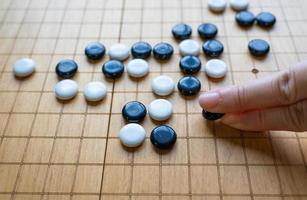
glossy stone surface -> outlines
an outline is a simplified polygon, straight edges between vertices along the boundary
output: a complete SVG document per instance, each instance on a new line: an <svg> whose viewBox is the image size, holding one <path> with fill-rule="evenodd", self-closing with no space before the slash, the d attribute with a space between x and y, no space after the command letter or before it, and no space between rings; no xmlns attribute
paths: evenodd
<svg viewBox="0 0 307 200"><path fill-rule="evenodd" d="M140 41L141 42L138 42L134 43L132 47L131 48L131 53L134 58L146 59L147 58L151 55L152 49L151 45L149 43Z"/></svg>
<svg viewBox="0 0 307 200"><path fill-rule="evenodd" d="M173 47L170 44L163 42L156 44L153 49L153 54L155 58L161 60L165 60L169 59L172 55L174 51Z"/></svg>
<svg viewBox="0 0 307 200"><path fill-rule="evenodd" d="M129 57L129 49L126 45L119 43L112 45L109 50L108 53L111 59L122 61L123 61Z"/></svg>
<svg viewBox="0 0 307 200"><path fill-rule="evenodd" d="M36 68L36 64L35 61L29 58L22 58L18 60L13 64L13 71L15 76L18 77L26 77L30 75L34 72Z"/></svg>
<svg viewBox="0 0 307 200"><path fill-rule="evenodd" d="M120 140L123 145L127 147L136 147L140 145L144 142L146 134L145 130L141 125L134 123L130 123L121 128L119 135Z"/></svg>
<svg viewBox="0 0 307 200"><path fill-rule="evenodd" d="M219 59L212 59L208 61L205 66L205 71L208 76L212 78L221 78L225 76L227 72L228 71L227 66L225 62Z"/></svg>
<svg viewBox="0 0 307 200"><path fill-rule="evenodd" d="M213 57L217 57L221 55L224 49L223 45L220 41L216 40L212 39L214 40L209 40L204 43L202 47L204 53L208 56Z"/></svg>
<svg viewBox="0 0 307 200"><path fill-rule="evenodd" d="M127 72L130 76L135 78L139 78L143 77L149 73L149 66L148 62L142 59L133 59L128 63L127 68Z"/></svg>
<svg viewBox="0 0 307 200"><path fill-rule="evenodd" d="M201 68L201 62L199 58L195 56L186 56L182 58L181 59L179 65L182 72L188 74L193 74L198 72Z"/></svg>
<svg viewBox="0 0 307 200"><path fill-rule="evenodd" d="M107 94L107 88L105 84L101 82L97 81L92 81L94 82L89 82L84 88L84 96L87 101L93 101L93 102L102 100Z"/></svg>
<svg viewBox="0 0 307 200"><path fill-rule="evenodd" d="M256 20L258 25L266 28L271 27L276 23L276 18L272 13L268 12L263 12L259 13L256 17Z"/></svg>
<svg viewBox="0 0 307 200"><path fill-rule="evenodd" d="M177 39L182 40L190 38L190 37L192 33L192 29L189 25L185 24L179 24L175 25L172 29L172 32L173 36Z"/></svg>
<svg viewBox="0 0 307 200"><path fill-rule="evenodd" d="M175 84L172 78L166 75L161 75L159 76L154 78L151 83L152 91L156 94L160 96L165 96L169 95L173 92L175 88Z"/></svg>
<svg viewBox="0 0 307 200"><path fill-rule="evenodd" d="M248 8L249 4L249 0L230 0L230 5L233 10L238 11L246 10Z"/></svg>
<svg viewBox="0 0 307 200"><path fill-rule="evenodd" d="M199 24L198 30L197 28L199 36L204 39L210 39L214 38L217 34L218 33L218 29L217 29L216 25L215 25L211 23L204 23L200 25Z"/></svg>
<svg viewBox="0 0 307 200"><path fill-rule="evenodd" d="M264 41L266 40L258 39L253 39L255 40L251 40L248 45L248 48L251 54L255 56L264 56L268 54L270 50L270 46L269 46L268 42Z"/></svg>
<svg viewBox="0 0 307 200"><path fill-rule="evenodd" d="M208 7L211 11L216 12L221 12L225 10L227 3L227 1L225 0L208 0Z"/></svg>
<svg viewBox="0 0 307 200"><path fill-rule="evenodd" d="M115 60L111 60L106 62L105 62L102 67L102 71L104 75L108 78L114 79L119 77L123 74L124 70L124 64L119 61Z"/></svg>
<svg viewBox="0 0 307 200"><path fill-rule="evenodd" d="M177 87L180 93L185 96L191 96L195 95L199 92L201 88L201 84L199 80L195 77L191 75L187 75L189 76L184 76L184 77L180 79L177 85Z"/></svg>
<svg viewBox="0 0 307 200"><path fill-rule="evenodd" d="M179 51L182 56L192 55L194 56L198 56L200 53L200 45L195 40L189 39L185 39L187 40L183 40L179 45Z"/></svg>
<svg viewBox="0 0 307 200"><path fill-rule="evenodd" d="M146 107L140 102L136 101L132 101L127 103L126 103L122 109L122 115L125 119L127 122L131 122L136 123L142 121L146 115L147 111L146 112Z"/></svg>
<svg viewBox="0 0 307 200"><path fill-rule="evenodd" d="M248 11L242 11L240 12L239 12L235 15L235 19L238 24L239 25L245 27L253 25L255 21L255 17L254 14Z"/></svg>
<svg viewBox="0 0 307 200"><path fill-rule="evenodd" d="M61 60L56 66L56 72L58 76L67 79L72 78L74 76L78 69L78 65L77 64L74 60L68 59L63 59L65 60Z"/></svg>
<svg viewBox="0 0 307 200"><path fill-rule="evenodd" d="M175 143L177 138L177 135L175 131L169 126L165 125L161 125L154 128L151 133L150 138L151 143L157 148L162 149L168 149L172 147Z"/></svg>
<svg viewBox="0 0 307 200"><path fill-rule="evenodd" d="M214 113L203 110L202 113L203 117L208 120L212 121L217 120L224 116L224 114L222 113Z"/></svg>
<svg viewBox="0 0 307 200"><path fill-rule="evenodd" d="M66 80L59 81L55 86L55 94L58 99L63 100L68 100L73 98L77 95L78 91L78 85L75 81L68 79L64 79Z"/></svg>
<svg viewBox="0 0 307 200"><path fill-rule="evenodd" d="M90 59L95 60L101 59L105 54L105 46L99 42L93 42L89 43L86 47L84 51L85 51L85 55Z"/></svg>
<svg viewBox="0 0 307 200"><path fill-rule="evenodd" d="M173 112L173 108L171 103L167 100L163 99L157 99L153 101L148 105L148 113L150 117L154 120L159 121L164 121L170 118Z"/></svg>

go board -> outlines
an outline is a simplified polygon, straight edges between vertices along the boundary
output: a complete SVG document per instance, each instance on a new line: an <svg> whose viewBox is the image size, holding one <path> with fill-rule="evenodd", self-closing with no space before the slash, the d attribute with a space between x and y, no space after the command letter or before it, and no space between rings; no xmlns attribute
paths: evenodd
<svg viewBox="0 0 307 200"><path fill-rule="evenodd" d="M256 26L246 30L238 27L234 21L235 12L228 8L223 14L213 14L207 8L207 0L8 0L1 0L0 7L0 182L0 200L48 200L111 200L151 200L155 199L166 200L296 200L307 199L307 133L279 132L252 133L235 130L216 122L207 122L203 118L196 98L183 98L177 91L167 98L174 105L174 115L168 122L178 133L178 141L171 151L155 151L148 138L150 132L155 125L147 116L142 124L147 132L147 139L141 147L131 150L123 148L120 144L117 134L124 123L121 113L122 105L131 100L138 100L148 105L150 101L156 98L151 92L150 81L159 74L167 74L177 81L182 77L178 65L180 57L178 53L178 43L172 38L171 29L176 23L185 22L193 27L193 39L202 42L196 32L197 26L204 22L211 22L217 25L219 29L218 39L225 45L225 51L221 57L228 65L230 70L224 79L217 80L207 79L203 70L196 75L202 81L202 91L222 86L243 84L247 81L273 74L307 58L307 2L303 0L250 0L250 10L255 13L262 11L271 11L277 18L277 22L272 30L264 30ZM141 80L133 80L125 73L119 80L113 81L106 80L101 72L101 66L108 58L95 63L88 62L83 52L87 42L100 41L108 48L113 44L119 42L130 46L141 39L153 45L163 40L174 46L175 52L170 61L160 63L152 57L148 60L150 65L150 74ZM61 102L56 100L53 90L57 80L55 65L62 58L73 58L79 65L79 71L74 78L78 83L81 90L76 98L68 102ZM91 105L85 101L82 92L84 85L91 80L97 80L105 82L108 88L107 97L101 102ZM16 79L12 73L12 64L20 57L32 57L38 64L37 72L25 80ZM271 45L271 52L266 58L261 60L251 57L247 49L248 41L255 38L266 39ZM200 57L204 66L206 59L203 53Z"/></svg>

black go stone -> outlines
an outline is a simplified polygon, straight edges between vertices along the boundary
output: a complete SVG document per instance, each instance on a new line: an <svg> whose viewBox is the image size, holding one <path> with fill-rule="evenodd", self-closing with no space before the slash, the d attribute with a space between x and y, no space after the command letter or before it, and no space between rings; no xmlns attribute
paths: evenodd
<svg viewBox="0 0 307 200"><path fill-rule="evenodd" d="M153 145L157 148L162 149L168 149L172 147L175 143L177 138L177 134L176 133L170 126L164 125L160 125L153 129L150 136L150 140Z"/></svg>
<svg viewBox="0 0 307 200"><path fill-rule="evenodd" d="M266 12L262 12L260 13L256 16L256 18L257 24L262 27L269 28L267 27L272 27L275 23L276 22L276 18L272 13Z"/></svg>
<svg viewBox="0 0 307 200"><path fill-rule="evenodd" d="M156 44L153 49L153 54L155 58L161 60L165 60L169 59L172 55L174 51L173 47L170 44L163 42Z"/></svg>
<svg viewBox="0 0 307 200"><path fill-rule="evenodd" d="M89 59L96 60L101 59L105 54L105 46L99 42L92 42L88 44L85 49L85 54Z"/></svg>
<svg viewBox="0 0 307 200"><path fill-rule="evenodd" d="M240 11L242 12L238 12L235 16L235 19L238 24L239 25L245 27L247 27L253 25L255 21L255 18L254 14L248 11Z"/></svg>
<svg viewBox="0 0 307 200"><path fill-rule="evenodd" d="M67 79L72 78L77 71L78 70L78 66L76 62L74 60L68 59L63 59L65 60L61 60L56 66L56 74L60 77Z"/></svg>
<svg viewBox="0 0 307 200"><path fill-rule="evenodd" d="M114 79L119 77L123 74L124 70L124 64L119 61L115 60L110 60L106 62L105 62L102 67L102 71L104 75L108 78Z"/></svg>
<svg viewBox="0 0 307 200"><path fill-rule="evenodd" d="M187 74L191 74L196 73L201 69L201 62L199 58L195 56L186 56L182 58L181 59L179 65L182 72Z"/></svg>
<svg viewBox="0 0 307 200"><path fill-rule="evenodd" d="M179 24L175 25L172 29L172 33L175 38L179 40L182 40L190 38L190 37L192 33L192 29L189 25L185 24Z"/></svg>
<svg viewBox="0 0 307 200"><path fill-rule="evenodd" d="M224 49L223 45L220 41L212 39L213 40L209 40L205 42L202 46L202 48L204 52L207 56L213 57L217 57L221 55Z"/></svg>
<svg viewBox="0 0 307 200"><path fill-rule="evenodd" d="M147 58L151 55L152 48L150 44L149 43L140 41L140 42L135 43L131 48L131 53L134 58L146 59Z"/></svg>
<svg viewBox="0 0 307 200"><path fill-rule="evenodd" d="M218 33L218 29L217 29L216 25L215 25L211 23L203 23L205 24L201 24L198 28L198 34L199 34L201 38L206 39L210 39L214 38L217 34Z"/></svg>
<svg viewBox="0 0 307 200"><path fill-rule="evenodd" d="M136 101L132 101L125 104L125 105L122 109L122 116L125 118L127 122L133 123L137 123L143 120L146 115L146 107L140 102Z"/></svg>
<svg viewBox="0 0 307 200"><path fill-rule="evenodd" d="M180 93L185 96L191 96L195 95L200 91L201 87L201 82L195 77L191 75L187 75L180 79L177 85L177 87Z"/></svg>
<svg viewBox="0 0 307 200"><path fill-rule="evenodd" d="M217 120L224 116L224 113L215 113L209 112L205 110L203 110L202 113L203 117L208 120L212 121Z"/></svg>
<svg viewBox="0 0 307 200"><path fill-rule="evenodd" d="M248 47L249 50L252 55L257 56L259 57L264 56L269 53L270 49L269 43L264 40L260 39L254 39L249 42Z"/></svg>

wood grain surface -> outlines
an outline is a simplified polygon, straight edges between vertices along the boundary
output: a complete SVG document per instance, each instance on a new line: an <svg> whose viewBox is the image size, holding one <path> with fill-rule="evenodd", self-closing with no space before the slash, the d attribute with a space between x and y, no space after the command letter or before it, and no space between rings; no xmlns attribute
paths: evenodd
<svg viewBox="0 0 307 200"><path fill-rule="evenodd" d="M157 125L147 116L143 123L147 133L147 139L141 147L130 150L121 146L118 136L120 128L125 124L121 115L122 106L128 101L138 100L147 105L158 96L152 94L150 85L151 79L161 74L169 75L177 82L182 76L178 64L180 57L178 51L178 42L172 38L171 29L176 23L185 22L193 27L192 39L202 43L196 32L198 24L210 21L219 27L218 39L226 46L222 58L230 68L225 79L214 80L207 78L203 70L196 75L202 82L202 91L222 86L243 84L248 81L273 74L307 58L307 0L250 0L250 10L256 14L261 11L270 11L277 16L277 24L270 30L264 30L255 25L249 29L243 29L237 26L234 20L235 12L228 7L223 14L214 14L207 9L207 0L0 0L0 200L128 200L299 200L307 199L307 133L281 132L250 133L232 129L217 122L207 122L202 117L197 98L185 98L179 95L178 91L166 98L174 104L174 115L167 123L175 129L178 135L177 143L171 151L159 151L153 148L149 140L150 131ZM101 72L101 65L108 59L108 55L96 63L89 62L84 55L84 47L90 41L101 41L108 49L112 44L120 42L130 46L138 40L144 40L153 45L161 41L170 42L174 47L175 53L169 61L161 63L152 57L148 59L151 73L144 78L137 81L130 78L125 71L121 78L115 81L106 80ZM76 98L68 102L61 102L56 100L53 90L58 79L55 73L55 63L64 58L72 58L79 64L79 71L73 79L78 82L80 90ZM84 85L93 80L103 81L108 87L107 97L102 101L94 104L86 102L82 94ZM37 71L31 76L25 79L16 79L12 72L12 64L21 57L32 57L37 63ZM250 56L247 47L248 41L255 38L267 39L271 46L271 53L264 59L256 59ZM204 66L208 59L202 54L200 58Z"/></svg>

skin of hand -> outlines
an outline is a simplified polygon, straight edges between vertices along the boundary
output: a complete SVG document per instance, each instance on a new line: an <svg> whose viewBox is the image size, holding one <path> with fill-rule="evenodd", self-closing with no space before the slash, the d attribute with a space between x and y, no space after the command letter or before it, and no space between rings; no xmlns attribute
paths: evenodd
<svg viewBox="0 0 307 200"><path fill-rule="evenodd" d="M199 97L199 103L201 107L210 112L225 113L224 117L221 120L221 122L232 127L243 130L251 131L282 130L302 132L307 130L307 61L306 61L284 71L280 72L277 74L253 81L241 86L233 86L221 88L206 92Z"/></svg>

